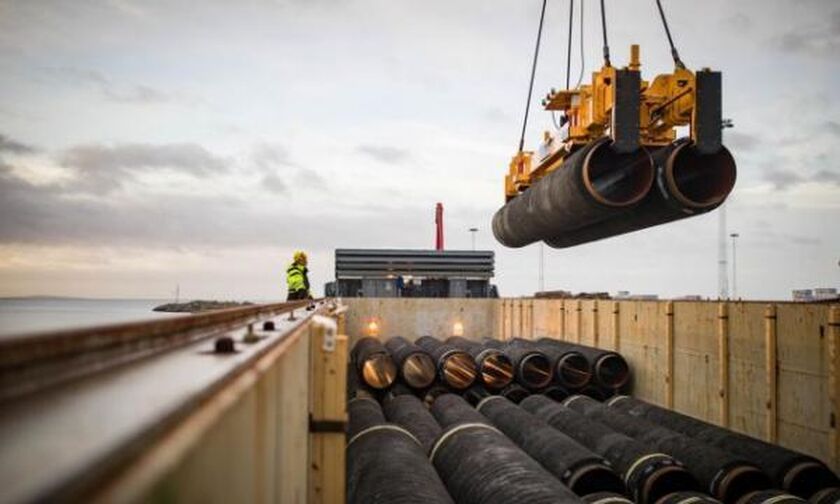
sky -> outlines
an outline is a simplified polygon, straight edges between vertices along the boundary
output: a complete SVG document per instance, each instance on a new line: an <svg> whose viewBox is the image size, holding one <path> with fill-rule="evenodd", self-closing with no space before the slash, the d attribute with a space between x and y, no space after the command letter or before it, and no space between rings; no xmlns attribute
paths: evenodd
<svg viewBox="0 0 840 504"><path fill-rule="evenodd" d="M335 247L433 248L435 202L445 204L446 248L470 249L470 227L477 227L476 246L496 251L496 281L503 296L529 295L539 288L540 245L508 250L494 240L489 221L503 201L503 177L518 143L541 1L537 0L248 0L242 1L0 0L0 296L48 295L168 299L179 285L182 298L273 300L285 297L284 271L294 249L307 250L316 294L333 275ZM735 124L724 136L738 163L738 182L726 206L729 232L737 232L737 296L758 299L789 299L792 288L840 287L840 106L835 94L840 85L840 6L835 0L663 0L675 41L688 67L721 69L724 77L724 116ZM545 289L715 296L718 292L718 217L715 213L569 249L543 248ZM606 0L612 63L626 65L630 43L640 43L644 77L673 70L668 47L653 0ZM526 145L535 149L544 130L552 128L550 116L538 107L538 97L565 81L568 0L549 0ZM583 59L577 18L571 74L590 73L602 64L598 1L583 0Z"/></svg>

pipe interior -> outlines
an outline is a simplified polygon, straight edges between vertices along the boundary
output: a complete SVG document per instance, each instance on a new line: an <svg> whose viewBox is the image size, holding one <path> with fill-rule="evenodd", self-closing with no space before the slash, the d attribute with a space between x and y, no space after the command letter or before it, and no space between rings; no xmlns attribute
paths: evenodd
<svg viewBox="0 0 840 504"><path fill-rule="evenodd" d="M561 383L570 388L580 388L588 384L591 378L591 372L589 364L586 358L582 355L578 353L568 353L558 361L557 370L558 377Z"/></svg>
<svg viewBox="0 0 840 504"><path fill-rule="evenodd" d="M617 354L606 354L597 361L595 369L596 375L599 381L605 386L612 388L619 388L626 384L629 378L629 368L625 360Z"/></svg>
<svg viewBox="0 0 840 504"><path fill-rule="evenodd" d="M786 490L795 495L807 498L818 491L826 488L838 486L838 479L831 471L821 464L806 462L799 465L799 468L795 467L788 472L786 479L790 478L790 482ZM793 473L792 477L789 475Z"/></svg>
<svg viewBox="0 0 840 504"><path fill-rule="evenodd" d="M694 206L703 207L712 206L721 202L726 198L734 186L736 178L736 164L730 152L724 147L716 154L701 154L688 143L677 149L669 160L668 172L672 185L686 201Z"/></svg>
<svg viewBox="0 0 840 504"><path fill-rule="evenodd" d="M512 382L514 371L512 361L505 355L500 353L485 357L482 361L481 366L481 375L483 383L489 388L494 389L500 389L506 386Z"/></svg>
<svg viewBox="0 0 840 504"><path fill-rule="evenodd" d="M670 494L681 491L698 489L696 481L691 474L681 467L672 465L659 468L650 475L644 483L645 490L641 498L641 502L645 504L651 504L655 503L664 497Z"/></svg>
<svg viewBox="0 0 840 504"><path fill-rule="evenodd" d="M573 492L581 496L599 492L613 492L619 494L625 493L625 487L621 479L610 469L602 465L593 465L579 471L568 483Z"/></svg>
<svg viewBox="0 0 840 504"><path fill-rule="evenodd" d="M591 150L585 161L583 172L588 188L594 192L593 196L607 204L617 206L623 206L632 204L642 199L651 188L655 177L655 172L651 158L643 148L631 153L617 153L611 148L609 143L605 142Z"/></svg>
<svg viewBox="0 0 840 504"><path fill-rule="evenodd" d="M455 352L447 357L444 361L443 366L443 378L447 385L455 389L462 390L471 386L477 377L477 373L474 359L468 354L464 352Z"/></svg>
<svg viewBox="0 0 840 504"><path fill-rule="evenodd" d="M385 353L374 353L365 360L362 367L362 376L365 383L369 386L376 389L383 389L388 387L395 381L397 372L396 366L390 356Z"/></svg>
<svg viewBox="0 0 840 504"><path fill-rule="evenodd" d="M771 487L771 483L768 477L762 472L756 468L752 467L742 467L741 470L732 476L723 484L719 490L721 502L735 502L743 496L755 491L767 489Z"/></svg>
<svg viewBox="0 0 840 504"><path fill-rule="evenodd" d="M421 352L417 352L410 355L404 360L402 368L403 378L407 384L413 388L419 389L427 387L434 382L436 374L436 368L434 362L426 353Z"/></svg>
<svg viewBox="0 0 840 504"><path fill-rule="evenodd" d="M552 378L551 362L546 355L539 353L533 353L524 357L520 363L520 376L524 384L531 388L541 388L547 386L550 382Z"/></svg>

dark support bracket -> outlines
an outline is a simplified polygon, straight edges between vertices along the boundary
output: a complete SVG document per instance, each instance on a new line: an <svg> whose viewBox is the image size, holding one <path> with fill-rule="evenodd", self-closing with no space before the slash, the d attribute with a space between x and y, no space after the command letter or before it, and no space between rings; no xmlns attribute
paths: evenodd
<svg viewBox="0 0 840 504"><path fill-rule="evenodd" d="M640 135L639 119L640 115L640 78L640 72L635 70L616 70L616 74L610 131L613 142L613 150L620 153L631 153L637 151L640 147L639 139Z"/></svg>
<svg viewBox="0 0 840 504"><path fill-rule="evenodd" d="M714 154L720 151L722 144L722 77L720 72L705 70L696 72L696 95L693 122L693 133L696 149L702 154Z"/></svg>
<svg viewBox="0 0 840 504"><path fill-rule="evenodd" d="M314 420L310 414L309 419L309 431L313 433L346 433L346 421L326 420Z"/></svg>

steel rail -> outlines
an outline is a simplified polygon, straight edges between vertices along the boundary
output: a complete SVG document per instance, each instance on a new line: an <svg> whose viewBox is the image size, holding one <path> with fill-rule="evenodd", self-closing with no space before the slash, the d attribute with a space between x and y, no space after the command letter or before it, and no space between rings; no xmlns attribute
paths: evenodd
<svg viewBox="0 0 840 504"><path fill-rule="evenodd" d="M60 497L65 501L85 501L102 491L113 496L127 491L135 496L145 485L137 485L138 481L151 482L173 463L175 452L184 453L197 437L196 425L205 431L212 423L204 413L209 406L214 419L231 406L269 366L267 362L275 360L307 331L313 315L328 312L325 303L292 321L281 315L306 306L307 301L257 306L144 323L123 324L87 330L69 331L15 340L16 348L24 348L40 339L56 341L75 333L89 337L89 348L107 348L105 341L143 340L143 331L155 329L154 336L175 338L152 357L131 366L111 365L108 370L88 379L72 380L59 387L50 387L4 404L0 418L0 480L6 493L0 501L45 501ZM241 343L234 353L215 354L210 336L227 337ZM247 326L261 319L273 321L277 330L261 332L252 344L246 344L248 335L255 335ZM175 337L179 331L197 331L188 343ZM147 456L154 450L164 454L162 465ZM128 486L114 482L126 480L126 469L131 473ZM179 426L192 425L186 436ZM41 357L42 353L33 350L32 358ZM95 334L102 335L103 342L96 342ZM36 464L39 470L24 470ZM196 424L193 418L205 418Z"/></svg>
<svg viewBox="0 0 840 504"><path fill-rule="evenodd" d="M0 403L53 386L178 348L207 338L233 328L305 307L312 302L306 300L232 308L199 314L179 316L173 318L115 324L84 328L18 335L0 339Z"/></svg>

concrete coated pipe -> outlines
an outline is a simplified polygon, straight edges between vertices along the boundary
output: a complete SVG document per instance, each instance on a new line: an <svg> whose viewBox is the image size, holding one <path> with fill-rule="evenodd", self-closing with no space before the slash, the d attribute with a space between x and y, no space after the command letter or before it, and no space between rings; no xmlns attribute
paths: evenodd
<svg viewBox="0 0 840 504"><path fill-rule="evenodd" d="M428 387L435 381L436 369L434 361L427 352L415 344L400 336L395 336L386 341L385 346L397 365L400 377L404 383L414 389L424 389Z"/></svg>
<svg viewBox="0 0 840 504"><path fill-rule="evenodd" d="M638 205L624 213L618 214L602 221L550 237L544 241L553 248L563 248L599 240L702 214L713 210L722 204L733 189L737 175L736 164L729 150L723 147L716 154L700 154L693 146L689 139L680 139L671 145L652 152L652 157L656 167L656 185Z"/></svg>
<svg viewBox="0 0 840 504"><path fill-rule="evenodd" d="M561 348L555 345L545 344L539 341L526 340L517 338L513 340L531 346L535 349L544 353L551 360L554 377L556 383L568 390L578 390L588 385L592 378L592 371L589 362L583 354L573 348Z"/></svg>
<svg viewBox="0 0 840 504"><path fill-rule="evenodd" d="M624 493L626 489L620 477L612 470L604 459L579 443L518 406L512 402L500 396L491 396L481 400L476 409L534 459L558 478L575 493L581 497L598 492Z"/></svg>
<svg viewBox="0 0 840 504"><path fill-rule="evenodd" d="M446 394L439 397L432 406L432 413L444 429L431 451L430 458L453 498L460 504L507 504L517 502L524 502L536 504L579 503L580 499L549 472L522 450L458 395Z"/></svg>
<svg viewBox="0 0 840 504"><path fill-rule="evenodd" d="M449 387L456 390L463 390L469 388L476 381L478 374L477 364L471 355L467 352L430 336L424 336L416 339L416 344L431 355L436 364L439 381Z"/></svg>
<svg viewBox="0 0 840 504"><path fill-rule="evenodd" d="M616 352L558 340L550 338L541 338L537 342L540 348L554 348L558 351L575 351L584 356L589 363L594 384L613 390L620 389L629 383L631 376L629 366L624 358Z"/></svg>
<svg viewBox="0 0 840 504"><path fill-rule="evenodd" d="M771 488L771 479L752 463L730 453L644 419L622 413L588 397L577 395L568 398L563 404L615 430L631 437L645 445L672 456L681 461L694 476L704 487L704 491L726 504L734 504L742 497L747 494Z"/></svg>
<svg viewBox="0 0 840 504"><path fill-rule="evenodd" d="M351 351L350 359L361 381L369 387L379 390L386 389L393 383L397 376L397 368L390 354L378 339L370 337L364 337L356 342Z"/></svg>
<svg viewBox="0 0 840 504"><path fill-rule="evenodd" d="M462 337L453 336L447 339L446 342L469 353L474 359L478 368L480 378L484 386L492 390L498 390L502 389L511 383L514 378L514 371L513 364L510 359L501 350L485 347L479 343Z"/></svg>
<svg viewBox="0 0 840 504"><path fill-rule="evenodd" d="M569 156L561 166L542 178L497 211L492 220L492 229L497 240L507 247L522 247L534 242L560 236L567 232L602 221L627 210L640 202L651 189L655 177L653 161L643 148L627 155L613 151L610 138L602 138L584 146Z"/></svg>
<svg viewBox="0 0 840 504"><path fill-rule="evenodd" d="M495 348L503 351L512 361L514 368L514 375L517 382L527 389L533 391L541 389L549 385L553 378L552 363L548 356L535 348L528 342L514 340L506 342L488 338L482 341L486 348Z"/></svg>
<svg viewBox="0 0 840 504"><path fill-rule="evenodd" d="M441 431L440 426L420 399L413 395L404 394L387 398L383 401L383 410L386 417L389 421L405 428L414 435L428 454Z"/></svg>
<svg viewBox="0 0 840 504"><path fill-rule="evenodd" d="M700 491L699 485L682 464L669 455L660 452L581 414L542 395L531 395L520 403L521 407L572 438L610 462L613 468L622 475L625 484L636 502L643 504L653 504L662 497L678 491Z"/></svg>
<svg viewBox="0 0 840 504"><path fill-rule="evenodd" d="M617 396L606 403L610 407L633 416L641 417L672 430L677 431L700 441L730 452L756 465L772 478L774 484L787 492L807 499L821 490L840 486L840 481L832 470L816 458L718 426L627 396Z"/></svg>

